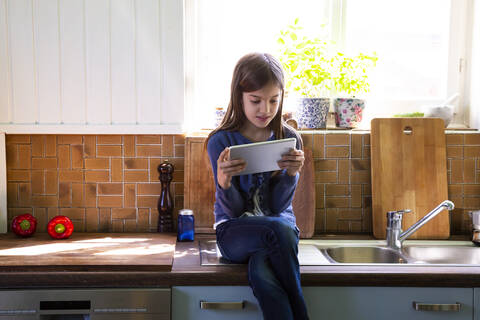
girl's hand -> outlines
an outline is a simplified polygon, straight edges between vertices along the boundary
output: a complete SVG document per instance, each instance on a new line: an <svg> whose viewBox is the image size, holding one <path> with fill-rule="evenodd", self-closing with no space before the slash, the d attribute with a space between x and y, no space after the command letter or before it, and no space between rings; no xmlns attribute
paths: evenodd
<svg viewBox="0 0 480 320"><path fill-rule="evenodd" d="M304 160L305 160L304 156L304 152L301 150L291 149L289 153L285 154L282 156L282 160L278 161L278 164L281 169L286 169L287 174L291 176L297 175L295 174L300 171L303 166Z"/></svg>
<svg viewBox="0 0 480 320"><path fill-rule="evenodd" d="M230 151L227 146L220 154L217 161L217 181L220 186L224 189L228 189L231 185L231 179L233 175L241 172L245 169L246 165L246 161L242 159L232 160L229 159L230 155Z"/></svg>

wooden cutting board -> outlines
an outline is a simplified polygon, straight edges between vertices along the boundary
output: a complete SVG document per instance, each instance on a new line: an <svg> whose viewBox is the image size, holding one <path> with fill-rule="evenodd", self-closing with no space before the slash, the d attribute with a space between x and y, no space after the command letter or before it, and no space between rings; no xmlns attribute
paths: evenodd
<svg viewBox="0 0 480 320"><path fill-rule="evenodd" d="M404 214L402 230L405 230L433 209L443 201L448 199L448 194L446 160L446 143L443 120L435 118L391 118L385 119L379 118L371 120L371 163L372 185L372 208L373 232L375 237L383 239L386 237L386 212L396 210L411 209L412 212ZM450 228L448 211L444 210L409 237L409 239L445 239L449 237Z"/></svg>
<svg viewBox="0 0 480 320"><path fill-rule="evenodd" d="M54 240L46 233L37 233L28 238L21 238L11 233L0 235L0 271L163 271L167 272L171 270L176 241L176 234L146 233L117 233L111 234L89 233L74 233L70 238L61 240Z"/></svg>

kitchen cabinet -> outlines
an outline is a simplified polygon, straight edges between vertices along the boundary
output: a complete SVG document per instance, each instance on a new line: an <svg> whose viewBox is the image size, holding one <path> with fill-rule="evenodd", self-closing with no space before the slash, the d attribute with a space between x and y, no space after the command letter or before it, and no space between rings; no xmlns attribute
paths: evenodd
<svg viewBox="0 0 480 320"><path fill-rule="evenodd" d="M0 320L11 319L30 320L37 319L43 320L58 319L79 319L102 320L106 319L129 320L170 320L170 312L171 292L169 288L140 288L136 289L86 289L12 290L0 290Z"/></svg>
<svg viewBox="0 0 480 320"><path fill-rule="evenodd" d="M480 320L480 288L475 288L474 291L474 320Z"/></svg>
<svg viewBox="0 0 480 320"><path fill-rule="evenodd" d="M440 288L386 287L303 287L304 294L309 314L311 319L327 319L331 320L358 319L387 319L391 320L402 319L430 320L445 319L454 320L473 319L473 288ZM246 286L202 286L190 287L172 287L172 320L207 319L213 320L220 319L262 319L261 311L256 300L250 288ZM433 305L441 305L445 308L454 308L458 305L459 311L435 311L417 310L413 307L416 302L418 309L431 309ZM202 302L212 303L208 309L201 309Z"/></svg>

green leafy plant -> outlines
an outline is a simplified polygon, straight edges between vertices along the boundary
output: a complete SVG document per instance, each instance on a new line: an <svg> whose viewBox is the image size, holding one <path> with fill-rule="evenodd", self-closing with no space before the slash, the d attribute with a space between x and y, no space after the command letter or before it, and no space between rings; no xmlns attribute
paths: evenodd
<svg viewBox="0 0 480 320"><path fill-rule="evenodd" d="M412 113L396 114L392 116L394 117L424 117L424 113L420 112L413 112Z"/></svg>
<svg viewBox="0 0 480 320"><path fill-rule="evenodd" d="M297 17L294 23L281 30L277 40L280 48L278 55L286 74L286 87L289 92L296 92L305 97L323 97L341 94L352 96L359 93L365 93L369 91L368 72L376 63L377 59L376 54L368 55L362 53L352 56L335 50L335 44L331 41L318 37L312 37L305 35Z"/></svg>

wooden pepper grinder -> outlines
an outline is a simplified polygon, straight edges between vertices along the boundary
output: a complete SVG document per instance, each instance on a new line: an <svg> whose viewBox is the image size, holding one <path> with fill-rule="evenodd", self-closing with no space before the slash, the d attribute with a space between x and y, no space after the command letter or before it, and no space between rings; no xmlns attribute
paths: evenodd
<svg viewBox="0 0 480 320"><path fill-rule="evenodd" d="M173 220L172 216L173 210L173 204L172 197L170 191L170 182L172 181L174 169L173 165L167 160L159 165L157 169L160 175L159 178L161 182L161 192L160 197L158 203L158 209L159 215L157 231L160 232L173 232Z"/></svg>

